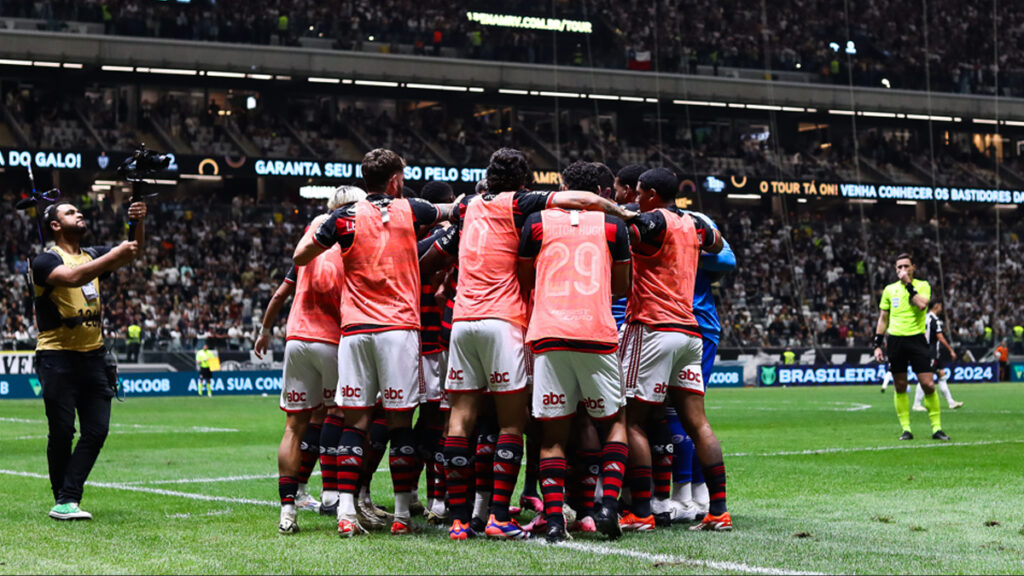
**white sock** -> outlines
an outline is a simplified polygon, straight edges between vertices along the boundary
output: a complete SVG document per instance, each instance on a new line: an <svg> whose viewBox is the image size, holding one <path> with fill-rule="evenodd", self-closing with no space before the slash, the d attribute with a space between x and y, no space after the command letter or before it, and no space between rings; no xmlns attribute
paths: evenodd
<svg viewBox="0 0 1024 576"><path fill-rule="evenodd" d="M445 516L446 510L445 503L443 499L437 499L433 501L430 510L439 516Z"/></svg>
<svg viewBox="0 0 1024 576"><path fill-rule="evenodd" d="M597 483L595 487L595 504L599 504L602 502L603 494L603 484L600 478L598 478ZM540 500L543 500L542 496Z"/></svg>
<svg viewBox="0 0 1024 576"><path fill-rule="evenodd" d="M694 483L692 486L692 493L693 501L704 510L709 509L710 497L706 483Z"/></svg>
<svg viewBox="0 0 1024 576"><path fill-rule="evenodd" d="M945 396L948 407L955 403L955 401L952 396L948 385L948 381L945 377L938 380L937 387L941 393Z"/></svg>
<svg viewBox="0 0 1024 576"><path fill-rule="evenodd" d="M395 507L394 516L399 519L403 519L407 520L411 517L410 510L410 505L412 498L412 492L399 492L395 494Z"/></svg>
<svg viewBox="0 0 1024 576"><path fill-rule="evenodd" d="M296 515L296 508L294 504L282 504L281 507L282 514Z"/></svg>
<svg viewBox="0 0 1024 576"><path fill-rule="evenodd" d="M472 516L475 518L479 518L484 520L488 520L488 516L490 501L490 492L477 492L475 498L474 507Z"/></svg>
<svg viewBox="0 0 1024 576"><path fill-rule="evenodd" d="M338 501L339 495L338 491L334 490L324 490L321 495L324 506L329 507L337 503Z"/></svg>
<svg viewBox="0 0 1024 576"><path fill-rule="evenodd" d="M684 483L673 483L672 499L682 504L692 504L693 499L692 492L692 485L689 481Z"/></svg>
<svg viewBox="0 0 1024 576"><path fill-rule="evenodd" d="M307 484L305 483L299 483L298 486L297 492L297 496L307 494Z"/></svg>
<svg viewBox="0 0 1024 576"><path fill-rule="evenodd" d="M914 406L921 406L925 394L924 393L922 385L919 382L916 387L914 402Z"/></svg>
<svg viewBox="0 0 1024 576"><path fill-rule="evenodd" d="M883 376L882 390L885 390L888 386L893 381L893 377L891 371L886 371L884 378Z"/></svg>
<svg viewBox="0 0 1024 576"><path fill-rule="evenodd" d="M354 494L347 492L343 492L339 494L338 509L338 515L339 519L343 516L347 516L351 517L356 515L355 498Z"/></svg>
<svg viewBox="0 0 1024 576"><path fill-rule="evenodd" d="M364 486L359 489L358 497L360 501L372 502L372 499L370 497L368 487Z"/></svg>

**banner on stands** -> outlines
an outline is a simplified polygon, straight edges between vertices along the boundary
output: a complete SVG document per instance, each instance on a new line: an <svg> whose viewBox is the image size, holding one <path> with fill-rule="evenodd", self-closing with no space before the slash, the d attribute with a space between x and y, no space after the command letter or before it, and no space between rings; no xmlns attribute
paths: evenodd
<svg viewBox="0 0 1024 576"><path fill-rule="evenodd" d="M120 384L126 397L186 396L198 394L197 384L199 379L199 372L154 372L150 373L127 373L120 376ZM214 372L212 387L214 395L243 395L266 394L276 396L280 394L282 383L282 373L278 370L261 370L257 371L226 371ZM27 399L40 398L42 390L38 378L33 374L0 374L0 399Z"/></svg>
<svg viewBox="0 0 1024 576"><path fill-rule="evenodd" d="M758 385L762 387L841 385L880 385L888 369L884 364L861 365L847 364L826 366L804 365L783 365L774 364L758 366ZM946 367L950 372L949 383L966 383L997 382L999 374L997 363L958 363ZM907 371L910 382L916 382L918 377L911 371Z"/></svg>

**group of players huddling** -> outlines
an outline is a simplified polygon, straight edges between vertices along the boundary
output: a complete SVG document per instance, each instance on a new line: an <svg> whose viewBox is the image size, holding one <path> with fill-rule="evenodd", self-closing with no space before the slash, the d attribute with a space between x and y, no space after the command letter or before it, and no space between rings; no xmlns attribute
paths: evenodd
<svg viewBox="0 0 1024 576"><path fill-rule="evenodd" d="M296 533L298 508L337 516L339 534L346 537L389 526L393 535L412 532L412 514L425 514L431 523L449 525L448 536L457 541L480 534L499 539L523 539L542 534L552 543L568 539L568 531L601 532L614 540L625 531L650 531L656 526L690 521L694 530L731 531L722 451L704 412L705 383L713 365L720 328L709 288L715 275L732 270L736 261L713 223L703 215L676 208L677 178L669 169L628 166L615 175L601 163L576 162L563 172L561 192L529 191L533 173L519 150L496 150L476 193L455 200L447 183L427 182L417 198L404 198L404 159L388 149L367 152L361 167L365 188L339 186L324 213L312 222L294 251L295 266L269 304L255 351L265 354L272 324L286 299L295 294L288 320L281 405L288 418L279 453L281 512L279 532ZM393 514L373 505L368 486L387 449L395 497ZM309 496L305 486L318 459L323 477L322 503ZM525 485L517 508L511 501L525 455ZM425 507L415 489L425 468L429 493ZM530 524L521 527L514 517L524 508L538 513ZM614 186L616 202L603 198Z"/></svg>

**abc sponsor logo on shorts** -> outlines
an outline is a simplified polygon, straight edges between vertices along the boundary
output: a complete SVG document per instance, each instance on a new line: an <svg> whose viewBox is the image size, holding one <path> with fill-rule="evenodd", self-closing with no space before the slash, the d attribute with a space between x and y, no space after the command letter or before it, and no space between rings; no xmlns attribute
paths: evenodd
<svg viewBox="0 0 1024 576"><path fill-rule="evenodd" d="M653 393L657 395L663 395L667 393L667 387L668 389L667 383L663 382L654 384Z"/></svg>
<svg viewBox="0 0 1024 576"><path fill-rule="evenodd" d="M170 380L166 378L122 378L121 384L125 392L133 394L152 393L165 393L170 392L171 386Z"/></svg>
<svg viewBox="0 0 1024 576"><path fill-rule="evenodd" d="M463 370L456 370L453 368L451 368L448 377L449 380L454 380L463 381Z"/></svg>
<svg viewBox="0 0 1024 576"><path fill-rule="evenodd" d="M558 394L551 392L553 393L547 393L542 395L542 405L547 406L562 405L566 405L566 398L565 394Z"/></svg>
<svg viewBox="0 0 1024 576"><path fill-rule="evenodd" d="M336 393L343 398L360 398L363 392L358 388L346 385L344 386L338 386Z"/></svg>
<svg viewBox="0 0 1024 576"><path fill-rule="evenodd" d="M589 411L604 410L605 408L605 403L603 398L598 398L596 399L588 397L582 400L581 402Z"/></svg>
<svg viewBox="0 0 1024 576"><path fill-rule="evenodd" d="M692 370L689 368L685 368L679 372L678 380L683 383L702 384L703 382L702 375L700 370Z"/></svg>
<svg viewBox="0 0 1024 576"><path fill-rule="evenodd" d="M305 403L307 399L307 393L291 390L290 390L286 392L286 402L291 403Z"/></svg>
<svg viewBox="0 0 1024 576"><path fill-rule="evenodd" d="M496 384L509 383L510 381L509 372L493 372L490 376L490 384Z"/></svg>
<svg viewBox="0 0 1024 576"><path fill-rule="evenodd" d="M384 390L382 395L384 400L404 400L404 390L392 388L388 388Z"/></svg>

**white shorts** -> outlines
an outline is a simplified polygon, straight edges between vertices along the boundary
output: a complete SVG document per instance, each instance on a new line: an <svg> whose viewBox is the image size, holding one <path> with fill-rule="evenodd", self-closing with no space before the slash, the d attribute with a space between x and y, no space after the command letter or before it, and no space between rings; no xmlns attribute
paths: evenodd
<svg viewBox="0 0 1024 576"><path fill-rule="evenodd" d="M644 324L635 322L627 325L623 333L620 350L626 397L647 403L663 404L668 390L673 387L704 395L704 384L702 374L702 357L703 347L701 338L682 332L654 330Z"/></svg>
<svg viewBox="0 0 1024 576"><path fill-rule="evenodd" d="M338 381L338 357L337 346L327 343L296 340L288 340L285 346L282 388L279 406L285 412L292 413L310 411L322 405L330 408L335 406L335 392Z"/></svg>
<svg viewBox="0 0 1024 576"><path fill-rule="evenodd" d="M454 322L449 349L449 366L444 385L448 392L487 391L500 394L525 390L527 383L526 355L524 328L497 318Z"/></svg>
<svg viewBox="0 0 1024 576"><path fill-rule="evenodd" d="M421 403L439 403L442 410L450 409L446 392L444 388L444 376L447 372L448 360L448 351L442 351L437 353L421 356L421 366L424 383L425 394L421 398Z"/></svg>
<svg viewBox="0 0 1024 576"><path fill-rule="evenodd" d="M366 333L343 336L338 348L339 378L337 390L338 404L345 408L372 408L380 396L384 410L411 410L417 407L424 392L421 374L419 332L415 330L390 330L382 332Z"/></svg>
<svg viewBox="0 0 1024 576"><path fill-rule="evenodd" d="M539 420L559 419L575 415L578 404L583 404L592 418L599 420L613 417L624 404L618 359L615 354L600 354L584 352L555 350L535 354L532 405L533 416Z"/></svg>

